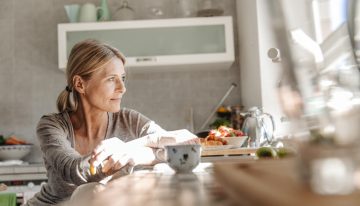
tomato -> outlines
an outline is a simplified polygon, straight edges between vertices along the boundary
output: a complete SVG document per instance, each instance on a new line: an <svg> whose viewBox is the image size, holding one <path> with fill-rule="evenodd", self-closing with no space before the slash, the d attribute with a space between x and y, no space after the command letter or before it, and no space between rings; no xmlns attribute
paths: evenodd
<svg viewBox="0 0 360 206"><path fill-rule="evenodd" d="M235 137L236 136L244 136L244 133L240 130L234 130Z"/></svg>

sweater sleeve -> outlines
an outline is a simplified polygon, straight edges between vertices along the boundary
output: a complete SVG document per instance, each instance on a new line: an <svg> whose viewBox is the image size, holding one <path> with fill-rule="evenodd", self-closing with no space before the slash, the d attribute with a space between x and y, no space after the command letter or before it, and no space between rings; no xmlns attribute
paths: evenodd
<svg viewBox="0 0 360 206"><path fill-rule="evenodd" d="M154 122L144 115L134 110L126 108L124 108L119 114L118 112L119 117L120 121L115 120L115 124L120 123L115 127L121 129L119 130L128 131L128 136L130 136L131 137L125 140L126 141L131 141L131 140L151 134L166 131L163 129Z"/></svg>
<svg viewBox="0 0 360 206"><path fill-rule="evenodd" d="M71 144L68 138L69 132L65 122L58 117L54 115L53 116L49 115L50 116L43 116L40 120L37 127L37 135L43 155L46 167L52 167L55 172L65 181L72 184L79 185L91 181L97 181L94 179L102 179L99 177L96 178L91 176L88 172L89 165L88 161L88 157L82 157L75 149L71 147Z"/></svg>

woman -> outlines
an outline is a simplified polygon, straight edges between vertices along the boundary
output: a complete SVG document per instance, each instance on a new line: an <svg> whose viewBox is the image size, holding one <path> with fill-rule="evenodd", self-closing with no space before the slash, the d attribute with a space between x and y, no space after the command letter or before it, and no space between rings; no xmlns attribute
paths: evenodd
<svg viewBox="0 0 360 206"><path fill-rule="evenodd" d="M67 86L59 95L57 102L59 113L47 115L42 117L37 127L37 134L43 154L44 161L47 171L48 183L43 186L40 192L27 202L27 205L36 206L57 204L69 198L78 186L91 182L98 182L118 171L125 173L135 165L149 165L158 162L156 157L157 149L169 143L173 143L179 141L171 137L165 138L166 131L138 112L120 107L121 100L126 90L124 83L125 75L125 58L117 49L94 40L86 40L77 44L72 49L68 61L66 73L67 77ZM131 143L123 143L131 141Z"/></svg>

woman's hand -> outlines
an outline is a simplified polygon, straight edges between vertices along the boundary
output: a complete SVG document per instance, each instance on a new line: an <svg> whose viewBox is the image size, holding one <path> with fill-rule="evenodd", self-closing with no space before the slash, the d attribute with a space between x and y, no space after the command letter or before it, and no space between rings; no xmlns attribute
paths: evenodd
<svg viewBox="0 0 360 206"><path fill-rule="evenodd" d="M102 165L102 172L106 174L111 174L119 170L123 167L128 164L134 164L133 158L129 153L129 151L125 143L116 137L104 140L93 150L91 158L89 162L92 167L96 168L100 165Z"/></svg>

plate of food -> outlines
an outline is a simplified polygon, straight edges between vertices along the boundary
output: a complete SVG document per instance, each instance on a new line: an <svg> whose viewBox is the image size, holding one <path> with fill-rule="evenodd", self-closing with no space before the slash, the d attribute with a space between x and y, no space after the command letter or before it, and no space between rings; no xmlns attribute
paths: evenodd
<svg viewBox="0 0 360 206"><path fill-rule="evenodd" d="M248 137L244 135L244 133L240 130L236 130L232 128L224 126L221 126L217 129L215 129L211 130L205 138L201 138L201 143L203 150L222 150L227 149L238 148L242 146L245 142Z"/></svg>

